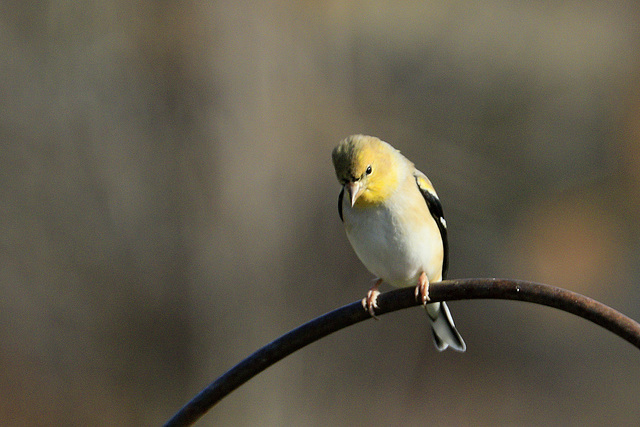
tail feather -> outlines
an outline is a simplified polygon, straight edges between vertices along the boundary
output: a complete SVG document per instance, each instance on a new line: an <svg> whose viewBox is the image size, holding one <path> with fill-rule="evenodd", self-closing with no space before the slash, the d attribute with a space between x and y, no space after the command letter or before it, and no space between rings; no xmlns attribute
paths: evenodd
<svg viewBox="0 0 640 427"><path fill-rule="evenodd" d="M439 351L443 351L449 347L457 351L462 352L466 351L466 345L456 328L452 317L448 307L445 302L438 302L436 303L428 303L425 307L430 320L434 339L434 344Z"/></svg>

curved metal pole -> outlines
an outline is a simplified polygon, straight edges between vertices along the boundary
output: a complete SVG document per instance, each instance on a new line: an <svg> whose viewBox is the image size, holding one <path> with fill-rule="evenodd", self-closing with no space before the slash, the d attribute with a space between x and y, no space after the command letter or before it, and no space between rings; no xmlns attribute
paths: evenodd
<svg viewBox="0 0 640 427"><path fill-rule="evenodd" d="M476 299L500 299L524 301L553 307L576 315L591 321L614 333L640 349L640 324L609 307L592 299L570 291L542 284L524 281L503 279L460 279L430 284L429 293L431 302ZM263 347L233 367L208 386L177 412L164 426L171 427L191 425L225 396L268 367L301 348L343 328L370 318L369 314L358 301L332 311L302 325ZM379 295L376 316L418 305L415 299L413 288L401 288Z"/></svg>

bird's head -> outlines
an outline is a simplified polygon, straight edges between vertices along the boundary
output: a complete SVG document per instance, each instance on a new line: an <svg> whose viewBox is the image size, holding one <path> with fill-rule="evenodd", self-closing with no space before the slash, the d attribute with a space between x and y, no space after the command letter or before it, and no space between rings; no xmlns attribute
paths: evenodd
<svg viewBox="0 0 640 427"><path fill-rule="evenodd" d="M400 178L402 156L389 144L375 137L362 135L352 135L341 141L333 150L332 157L338 181L343 185L348 195L351 206L364 206L381 203L397 188Z"/></svg>

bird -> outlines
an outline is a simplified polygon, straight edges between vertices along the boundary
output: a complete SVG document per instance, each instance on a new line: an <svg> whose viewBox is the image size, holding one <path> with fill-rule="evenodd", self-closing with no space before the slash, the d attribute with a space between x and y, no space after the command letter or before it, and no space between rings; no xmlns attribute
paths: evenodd
<svg viewBox="0 0 640 427"><path fill-rule="evenodd" d="M462 352L466 351L466 345L456 328L448 306L445 302L429 302L428 284L444 280L448 267L448 251L447 228L441 203L432 184L425 174L416 169L414 164L391 145L374 136L355 134L344 139L332 150L332 159L338 181L342 186L338 199L339 216L344 225L347 237L357 256L367 269L378 278L362 300L363 307L374 319L379 292L378 288L383 283L396 287L416 286L415 293L416 299L424 305L430 321L435 346L440 351L450 348Z"/></svg>

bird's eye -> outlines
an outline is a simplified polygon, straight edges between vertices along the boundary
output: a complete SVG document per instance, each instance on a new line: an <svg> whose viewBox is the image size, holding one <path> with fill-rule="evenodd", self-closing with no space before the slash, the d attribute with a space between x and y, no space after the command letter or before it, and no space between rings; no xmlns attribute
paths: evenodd
<svg viewBox="0 0 640 427"><path fill-rule="evenodd" d="M372 173L372 169L371 165L369 165L366 170L366 174L369 175Z"/></svg>

